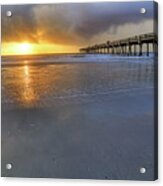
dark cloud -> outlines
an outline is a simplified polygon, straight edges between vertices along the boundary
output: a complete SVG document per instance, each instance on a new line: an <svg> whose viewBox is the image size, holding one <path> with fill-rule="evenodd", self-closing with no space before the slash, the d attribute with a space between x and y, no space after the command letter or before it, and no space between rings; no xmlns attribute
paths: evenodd
<svg viewBox="0 0 163 186"><path fill-rule="evenodd" d="M2 41L22 41L23 37L24 39L28 39L33 42L37 42L38 40L36 36L36 29L37 31L36 25L33 19L33 15L32 10L33 6L31 5L17 5L19 6L13 5L8 5L6 6L2 6L2 13L1 11L2 17ZM12 17L7 17L5 12L9 10L12 11L13 15Z"/></svg>
<svg viewBox="0 0 163 186"><path fill-rule="evenodd" d="M108 30L112 27L116 28L127 23L132 23L137 24L146 20L153 19L153 2L152 1L148 2L130 2L88 3L57 4L53 5L10 5L2 6L2 42L15 41L21 41L28 40L31 42L38 43L44 41L54 43L63 44L77 45L81 44L86 43L98 34L102 34ZM6 11L10 9L13 13L12 18L6 17ZM139 10L144 6L147 10L147 14L140 14Z"/></svg>

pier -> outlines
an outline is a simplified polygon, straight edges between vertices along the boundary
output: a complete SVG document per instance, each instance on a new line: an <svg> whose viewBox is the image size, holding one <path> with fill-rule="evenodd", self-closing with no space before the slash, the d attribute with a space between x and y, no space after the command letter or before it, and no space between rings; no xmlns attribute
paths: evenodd
<svg viewBox="0 0 163 186"><path fill-rule="evenodd" d="M88 47L82 48L80 50L81 53L92 54L113 54L118 55L137 56L142 56L144 52L145 52L148 57L151 50L155 55L157 55L158 47L158 38L156 34L154 33L147 33L149 34L144 34L127 38L114 41L107 41L106 43L93 45Z"/></svg>

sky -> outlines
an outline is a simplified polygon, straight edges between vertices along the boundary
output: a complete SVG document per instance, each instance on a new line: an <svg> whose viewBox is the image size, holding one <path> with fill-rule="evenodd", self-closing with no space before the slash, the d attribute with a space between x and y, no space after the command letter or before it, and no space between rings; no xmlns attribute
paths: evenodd
<svg viewBox="0 0 163 186"><path fill-rule="evenodd" d="M2 55L9 55L51 53L69 53L78 52L79 48L100 43L104 43L109 40L115 40L145 33L153 32L153 1L143 1L141 2L120 2L86 3L72 3L29 5L2 5L1 15L2 19L1 21L2 39ZM146 14L140 14L140 8L146 8ZM7 18L6 14L8 10L12 11L12 16Z"/></svg>

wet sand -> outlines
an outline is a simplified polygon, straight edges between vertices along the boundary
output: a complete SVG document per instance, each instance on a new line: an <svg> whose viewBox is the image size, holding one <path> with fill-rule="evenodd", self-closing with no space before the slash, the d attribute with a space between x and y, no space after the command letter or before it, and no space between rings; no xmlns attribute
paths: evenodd
<svg viewBox="0 0 163 186"><path fill-rule="evenodd" d="M119 64L111 68L110 64L91 64L83 66L65 65L54 66L50 65L46 68L40 66L36 67L27 66L11 68L7 67L2 69L2 176L21 177L46 177L69 178L119 179L131 179L150 180L154 179L154 150L153 137L154 117L153 73L151 65L141 64L132 64L124 63L119 66ZM13 167L12 170L5 170L6 163L12 163ZM144 175L139 172L140 167L145 167L147 171Z"/></svg>

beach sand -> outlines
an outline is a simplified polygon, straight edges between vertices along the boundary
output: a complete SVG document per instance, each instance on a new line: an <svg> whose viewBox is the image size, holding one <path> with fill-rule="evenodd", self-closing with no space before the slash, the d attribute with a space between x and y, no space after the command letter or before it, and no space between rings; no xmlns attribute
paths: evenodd
<svg viewBox="0 0 163 186"><path fill-rule="evenodd" d="M102 179L129 179L154 180L154 101L153 88L152 71L146 70L146 65L143 64L139 70L140 65L130 64L125 69L125 64L121 64L121 75L119 70L116 66L110 70L110 66L100 64L88 65L75 67L62 65L56 66L49 65L48 69L39 66L35 67L14 67L14 70L9 67L2 69L2 176L8 177L40 177ZM12 163L12 170L6 170L6 163ZM141 166L146 168L146 173L141 175L140 171ZM144 78L144 72L149 73Z"/></svg>

